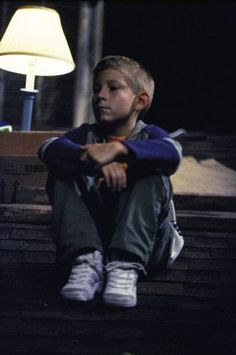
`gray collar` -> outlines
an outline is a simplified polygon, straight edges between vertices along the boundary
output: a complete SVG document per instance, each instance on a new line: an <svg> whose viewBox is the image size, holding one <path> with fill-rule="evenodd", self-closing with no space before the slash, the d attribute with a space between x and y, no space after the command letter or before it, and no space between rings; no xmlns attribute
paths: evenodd
<svg viewBox="0 0 236 355"><path fill-rule="evenodd" d="M141 120L139 120L136 124L134 128L128 138L130 139L135 138L135 136L143 130L147 125L148 124L146 124Z"/></svg>

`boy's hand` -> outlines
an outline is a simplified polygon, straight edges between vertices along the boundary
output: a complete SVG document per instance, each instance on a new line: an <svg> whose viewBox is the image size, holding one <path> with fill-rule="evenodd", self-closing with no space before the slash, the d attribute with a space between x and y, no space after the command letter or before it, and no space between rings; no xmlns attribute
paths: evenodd
<svg viewBox="0 0 236 355"><path fill-rule="evenodd" d="M128 150L125 145L124 145L119 142L110 142L112 143L91 144L87 144L80 147L85 150L84 151L80 159L81 161L86 162L91 165L97 168L103 166L112 162L120 155L128 155Z"/></svg>
<svg viewBox="0 0 236 355"><path fill-rule="evenodd" d="M101 168L101 174L103 177L108 188L111 188L113 192L120 191L126 188L127 184L126 166L125 168L124 165L117 162L113 162L111 163L106 165Z"/></svg>

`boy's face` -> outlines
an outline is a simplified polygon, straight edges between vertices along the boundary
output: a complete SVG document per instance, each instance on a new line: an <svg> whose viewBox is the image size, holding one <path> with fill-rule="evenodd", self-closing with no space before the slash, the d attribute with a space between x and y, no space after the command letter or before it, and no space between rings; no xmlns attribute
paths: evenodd
<svg viewBox="0 0 236 355"><path fill-rule="evenodd" d="M93 84L93 95L92 104L95 117L98 122L107 123L122 121L127 120L132 117L137 113L134 107L136 95L129 84L125 76L120 72L116 70L112 69L106 69L97 74Z"/></svg>

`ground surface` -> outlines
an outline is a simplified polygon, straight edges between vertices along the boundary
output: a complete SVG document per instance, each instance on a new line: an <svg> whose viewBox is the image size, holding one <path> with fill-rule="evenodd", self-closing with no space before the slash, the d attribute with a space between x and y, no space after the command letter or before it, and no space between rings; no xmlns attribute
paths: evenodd
<svg viewBox="0 0 236 355"><path fill-rule="evenodd" d="M180 187L181 181L176 183L175 199L178 221L183 231L185 242L185 246L176 262L167 270L162 271L153 279L140 282L138 288L138 306L133 309L122 309L105 306L99 297L89 304L66 303L57 296L61 282L60 273L55 264L55 249L50 236L50 222L51 210L49 205L21 204L0 206L0 274L1 282L0 293L1 315L0 325L1 333L1 343L0 354L5 355L47 354L82 355L92 354L117 355L127 354L140 355L192 355L213 354L232 355L236 353L236 309L235 304L236 284L236 198L234 194L219 193L205 194L213 185L211 179L201 186L208 189L195 191L192 180L182 186L186 188L184 194ZM185 142L184 149L186 163L183 167L196 178L193 167L202 159L215 159L218 168L222 163L224 173L234 172L235 166L234 151L231 144L221 141L221 151L216 147L218 143L203 139L199 142ZM194 161L189 161L188 156L193 157ZM205 177L200 174L198 180ZM222 155L222 145L225 149ZM233 180L231 188L235 186Z"/></svg>

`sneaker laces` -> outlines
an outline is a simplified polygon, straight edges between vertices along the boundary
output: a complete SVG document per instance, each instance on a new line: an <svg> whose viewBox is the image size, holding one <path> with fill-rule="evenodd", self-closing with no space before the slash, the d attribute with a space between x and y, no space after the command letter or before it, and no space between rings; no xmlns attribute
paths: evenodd
<svg viewBox="0 0 236 355"><path fill-rule="evenodd" d="M115 262L111 262L106 265L106 270L108 273L112 272L112 278L108 278L109 286L115 289L130 289L136 281L138 274L138 272L143 272L145 275L146 273L144 266L138 263L134 262L130 262L114 261Z"/></svg>
<svg viewBox="0 0 236 355"><path fill-rule="evenodd" d="M78 280L80 280L80 284L86 283L92 276L93 275L94 277L94 272L99 277L101 274L103 270L102 259L101 255L97 254L95 254L96 252L95 253L91 253L82 255L76 258L72 264L72 268L68 282L73 283L78 283Z"/></svg>
<svg viewBox="0 0 236 355"><path fill-rule="evenodd" d="M172 222L172 224L175 229L180 236L183 236L182 232L180 228L177 223L178 222Z"/></svg>

